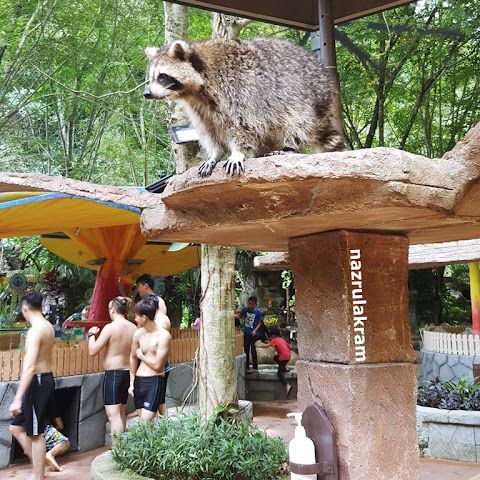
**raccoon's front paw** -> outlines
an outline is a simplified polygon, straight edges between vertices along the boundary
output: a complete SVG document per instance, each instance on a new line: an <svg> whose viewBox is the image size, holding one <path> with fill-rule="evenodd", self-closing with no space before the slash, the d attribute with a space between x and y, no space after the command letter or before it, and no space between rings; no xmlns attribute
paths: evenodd
<svg viewBox="0 0 480 480"><path fill-rule="evenodd" d="M217 162L218 161L212 160L211 160L204 162L199 168L199 175L202 177L206 177L211 175L215 166Z"/></svg>
<svg viewBox="0 0 480 480"><path fill-rule="evenodd" d="M234 158L230 157L226 163L222 166L226 169L227 174L233 176L234 174L238 174L238 175L242 172L244 172L244 160L239 158Z"/></svg>

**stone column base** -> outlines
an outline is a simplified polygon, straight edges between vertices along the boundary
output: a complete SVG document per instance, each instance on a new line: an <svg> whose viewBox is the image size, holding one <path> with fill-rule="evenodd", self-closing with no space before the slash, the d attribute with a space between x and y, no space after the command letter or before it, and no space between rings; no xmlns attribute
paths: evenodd
<svg viewBox="0 0 480 480"><path fill-rule="evenodd" d="M316 401L323 407L327 416L335 428L339 464L340 480L419 480L419 458L416 437L416 388L415 365L405 363L348 365L316 362L297 361L298 396L302 410Z"/></svg>

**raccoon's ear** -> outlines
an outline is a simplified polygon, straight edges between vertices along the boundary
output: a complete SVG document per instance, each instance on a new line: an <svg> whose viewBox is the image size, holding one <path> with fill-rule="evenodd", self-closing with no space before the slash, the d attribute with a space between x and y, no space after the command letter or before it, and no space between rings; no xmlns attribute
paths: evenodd
<svg viewBox="0 0 480 480"><path fill-rule="evenodd" d="M181 40L177 40L179 41L174 41L171 45L168 50L168 56L173 59L178 59L176 60L184 61L188 59L191 50L189 45L185 42Z"/></svg>
<svg viewBox="0 0 480 480"><path fill-rule="evenodd" d="M159 48L155 47L146 47L144 51L148 59L151 60L155 57L160 50Z"/></svg>

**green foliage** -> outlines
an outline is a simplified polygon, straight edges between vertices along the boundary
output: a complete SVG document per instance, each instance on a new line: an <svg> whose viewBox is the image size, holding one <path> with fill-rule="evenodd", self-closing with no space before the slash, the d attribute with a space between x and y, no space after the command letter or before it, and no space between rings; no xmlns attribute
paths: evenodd
<svg viewBox="0 0 480 480"><path fill-rule="evenodd" d="M480 40L478 33L479 3L473 0L464 2L454 1L428 0L417 5L411 5L367 17L338 28L338 43L337 58L340 77L346 131L349 143L355 148L378 146L391 146L432 157L442 156L480 119L480 111L476 98L480 92L479 72Z"/></svg>
<svg viewBox="0 0 480 480"><path fill-rule="evenodd" d="M442 321L455 325L471 322L470 280L469 275L469 269L468 264L456 264L447 266L445 270L445 284L442 293Z"/></svg>
<svg viewBox="0 0 480 480"><path fill-rule="evenodd" d="M39 236L25 238L5 239L2 243L4 247L3 252L9 271L18 271L26 275L34 275L38 280L42 292L52 303L59 300L59 317L63 320L73 313L78 312L86 305L85 292L94 286L95 273L85 268L73 265L49 251L41 245ZM0 308L14 310L16 302L4 302Z"/></svg>
<svg viewBox="0 0 480 480"><path fill-rule="evenodd" d="M450 382L442 381L438 378L433 381L427 381L418 387L417 402L419 405L442 409L457 410L480 410L480 383L470 383L463 377L457 382Z"/></svg>
<svg viewBox="0 0 480 480"><path fill-rule="evenodd" d="M164 33L163 3L155 0L109 0L101 2L83 1L61 2L57 0L33 1L3 0L0 17L0 170L40 172L111 184L142 185L174 169L167 123L168 107L162 102L144 102L142 92L147 64L143 51L147 45L162 45ZM452 147L480 117L478 98L480 91L480 37L478 33L479 3L474 0L428 0L421 3L373 15L338 27L337 53L347 138L354 148L382 145L394 146L430 156L440 156ZM308 48L310 40L306 32L260 22L250 22L241 32L241 38L264 37L287 38ZM207 11L190 8L189 13L188 36L191 41L210 38L212 31L211 16Z"/></svg>
<svg viewBox="0 0 480 480"><path fill-rule="evenodd" d="M165 289L163 293L166 303L169 316L173 327L189 328L193 323L195 318L199 316L200 288L200 270L198 266L187 271L175 276L165 278Z"/></svg>
<svg viewBox="0 0 480 480"><path fill-rule="evenodd" d="M198 416L183 416L178 421L162 418L155 422L140 422L120 437L119 441L112 449L112 456L122 469L131 470L138 474L160 480L272 480L280 478L282 465L287 459L286 445L280 438L270 438L263 432L249 425L246 421L222 417L225 415L216 414L208 423L202 423Z"/></svg>
<svg viewBox="0 0 480 480"><path fill-rule="evenodd" d="M110 0L102 2L61 2L57 0L33 1L4 0L0 12L0 86L0 135L3 141L0 150L0 169L60 174L80 179L106 183L143 185L153 178L173 170L170 154L170 141L166 127L165 106L162 102L143 102L142 94L146 65L143 49L149 44L161 43L160 34L163 30L163 6L156 1Z"/></svg>
<svg viewBox="0 0 480 480"><path fill-rule="evenodd" d="M282 284L282 288L286 290L289 289L293 281L293 275L291 270L285 270L281 272Z"/></svg>
<svg viewBox="0 0 480 480"><path fill-rule="evenodd" d="M411 271L409 273L409 285L410 297L416 312L418 325L447 323L453 325L465 324L471 322L471 310L469 276L469 269L467 264L455 264L446 267L442 278L435 278L441 272L431 268ZM437 301L438 307L434 308Z"/></svg>

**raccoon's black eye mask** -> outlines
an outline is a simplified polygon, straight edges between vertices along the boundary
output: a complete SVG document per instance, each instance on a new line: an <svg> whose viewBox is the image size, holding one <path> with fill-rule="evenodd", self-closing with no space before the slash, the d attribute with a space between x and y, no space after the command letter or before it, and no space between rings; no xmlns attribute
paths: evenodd
<svg viewBox="0 0 480 480"><path fill-rule="evenodd" d="M166 74L159 74L157 78L158 83L164 87L165 88L172 90L178 90L182 88L182 84L179 82L174 78Z"/></svg>

